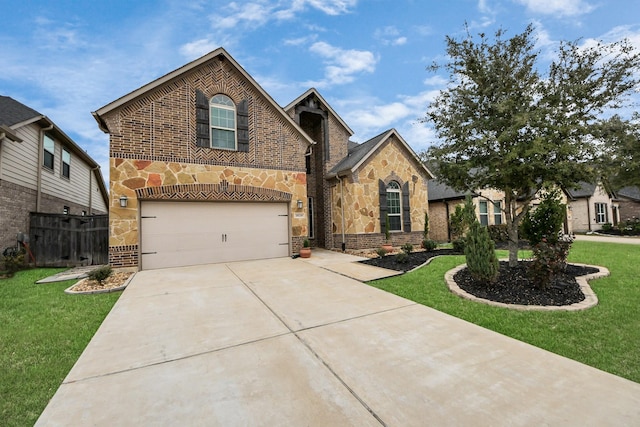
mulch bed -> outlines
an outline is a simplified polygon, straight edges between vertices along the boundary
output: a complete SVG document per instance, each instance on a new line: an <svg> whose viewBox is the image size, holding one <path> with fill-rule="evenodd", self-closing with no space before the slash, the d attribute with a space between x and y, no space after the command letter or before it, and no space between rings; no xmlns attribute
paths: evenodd
<svg viewBox="0 0 640 427"><path fill-rule="evenodd" d="M360 261L362 263L392 270L407 272L425 263L427 260L436 256L445 255L459 255L461 254L450 249L439 249L430 252L422 251L410 253L406 261L407 262L398 262L397 254L389 254L381 258L378 257Z"/></svg>
<svg viewBox="0 0 640 427"><path fill-rule="evenodd" d="M509 304L555 306L569 305L583 301L585 298L575 278L581 276L598 272L596 268L571 265L567 265L566 271L558 276L545 290L528 277L528 261L520 261L517 267L510 268L507 262L500 262L500 273L497 281L492 284L480 282L473 278L466 267L454 275L454 280L460 288L477 297L493 301Z"/></svg>
<svg viewBox="0 0 640 427"><path fill-rule="evenodd" d="M529 278L527 271L529 261L520 261L517 267L511 269L505 260L500 265L500 272L497 282L490 284L477 281L471 276L466 268L458 272L454 277L456 284L462 289L476 297L507 304L557 306L569 305L583 301L585 298L575 278L581 276L598 272L597 268L578 266L569 264L565 272L558 277L552 284L545 289L541 288ZM461 255L451 249L441 249L429 252L414 252L409 255L407 262L399 263L396 255L387 255L382 258L374 258L362 261L361 263L404 272L409 271L425 263L428 259L441 255Z"/></svg>

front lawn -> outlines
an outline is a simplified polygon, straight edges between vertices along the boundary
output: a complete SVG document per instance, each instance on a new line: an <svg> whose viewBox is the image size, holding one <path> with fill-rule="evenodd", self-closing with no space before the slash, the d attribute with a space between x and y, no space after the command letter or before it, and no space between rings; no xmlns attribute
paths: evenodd
<svg viewBox="0 0 640 427"><path fill-rule="evenodd" d="M371 285L495 331L636 382L640 382L640 295L640 246L636 245L577 241L572 245L569 261L604 266L610 270L611 276L589 282L600 302L596 307L584 311L572 312L555 311L557 312L521 311L494 307L462 299L449 292L443 277L446 271L465 262L464 256L448 256L435 259L428 265L411 273L368 283ZM506 251L498 251L499 257L507 257Z"/></svg>
<svg viewBox="0 0 640 427"><path fill-rule="evenodd" d="M34 282L64 269L35 269L18 272L12 279L0 279L0 417L2 426L22 426L33 425L72 367L121 293L93 295L68 295L62 292L76 281L70 281L38 285Z"/></svg>

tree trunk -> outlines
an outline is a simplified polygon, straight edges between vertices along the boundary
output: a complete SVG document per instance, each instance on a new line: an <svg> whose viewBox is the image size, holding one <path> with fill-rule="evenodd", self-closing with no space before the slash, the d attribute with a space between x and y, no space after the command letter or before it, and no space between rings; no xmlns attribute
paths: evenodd
<svg viewBox="0 0 640 427"><path fill-rule="evenodd" d="M511 191L507 190L505 193L505 216L509 239L508 243L509 259L509 266L513 267L517 266L518 260L518 243L519 239L518 234L518 227L516 205L516 199Z"/></svg>

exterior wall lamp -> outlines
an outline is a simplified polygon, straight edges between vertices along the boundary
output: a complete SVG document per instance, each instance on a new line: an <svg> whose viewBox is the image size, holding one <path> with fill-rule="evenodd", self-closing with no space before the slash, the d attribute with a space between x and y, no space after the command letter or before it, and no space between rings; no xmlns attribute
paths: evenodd
<svg viewBox="0 0 640 427"><path fill-rule="evenodd" d="M127 207L128 203L128 199L127 196L123 195L119 198L119 201L120 207L124 208Z"/></svg>
<svg viewBox="0 0 640 427"><path fill-rule="evenodd" d="M303 207L303 201L301 200L297 200L297 207L298 209L302 209Z"/></svg>

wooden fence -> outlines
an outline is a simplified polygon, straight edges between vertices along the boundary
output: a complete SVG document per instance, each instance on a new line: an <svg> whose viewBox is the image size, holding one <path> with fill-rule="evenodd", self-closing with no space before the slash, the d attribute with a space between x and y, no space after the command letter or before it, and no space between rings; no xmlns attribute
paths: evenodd
<svg viewBox="0 0 640 427"><path fill-rule="evenodd" d="M66 267L86 265L97 265L108 264L108 215L85 216L39 213L30 213L29 247L35 259L36 265L42 267Z"/></svg>

